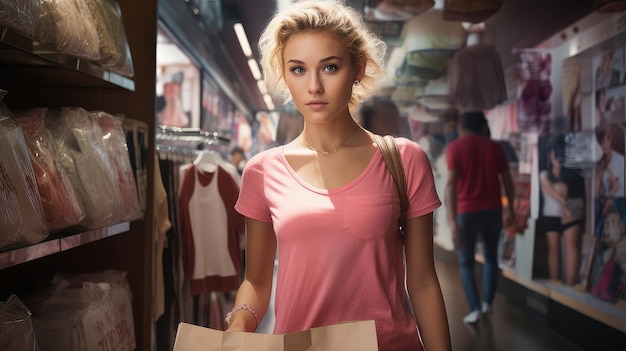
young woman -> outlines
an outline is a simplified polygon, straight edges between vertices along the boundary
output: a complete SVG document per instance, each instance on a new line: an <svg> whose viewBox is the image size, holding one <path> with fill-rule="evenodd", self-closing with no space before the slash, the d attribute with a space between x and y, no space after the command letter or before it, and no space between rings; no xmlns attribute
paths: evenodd
<svg viewBox="0 0 626 351"><path fill-rule="evenodd" d="M547 169L540 172L541 191L543 198L542 212L540 219L542 226L545 231L548 245L548 268L550 279L555 282L563 280L566 284L571 285L576 284L580 258L580 230L584 220L582 210L582 198L575 207L575 202L569 201L568 192L574 189L569 189L569 185L565 177L563 166L564 155L562 150L557 150L553 147L550 147ZM564 238L566 264L561 275L561 245L562 237Z"/></svg>
<svg viewBox="0 0 626 351"><path fill-rule="evenodd" d="M410 200L404 237L398 231L400 203L393 179L371 134L357 125L350 111L374 89L375 79L382 71L384 43L368 32L359 15L348 6L333 2L309 1L297 3L274 16L260 39L261 60L269 90L291 99L304 117L304 132L287 144L264 151L251 158L244 169L240 196L235 208L246 217L246 274L237 294L235 306L228 315L229 331L254 331L266 313L270 299L275 255L278 248L278 262L275 301L275 333L284 334L348 321L375 320L380 350L450 350L451 346L444 302L433 262L433 211L441 205L434 186L432 171L426 154L417 144L403 138L397 140L407 178L407 192ZM406 273L402 252L406 251ZM407 292L410 299L410 308L406 303Z"/></svg>

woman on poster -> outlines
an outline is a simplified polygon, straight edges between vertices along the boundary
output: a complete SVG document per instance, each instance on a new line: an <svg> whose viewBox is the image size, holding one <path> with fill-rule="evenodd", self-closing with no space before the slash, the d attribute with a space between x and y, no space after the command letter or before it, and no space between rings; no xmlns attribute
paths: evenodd
<svg viewBox="0 0 626 351"><path fill-rule="evenodd" d="M543 203L540 218L541 227L545 231L548 247L548 268L550 280L554 282L564 281L565 284L570 285L577 283L580 255L581 227L584 222L584 191L580 191L581 186L584 190L584 183L579 175L573 170L566 169L563 165L565 158L565 147L561 137L550 137L547 149L548 153L546 168L539 173ZM561 246L564 238L564 245L565 263L564 272L561 272Z"/></svg>

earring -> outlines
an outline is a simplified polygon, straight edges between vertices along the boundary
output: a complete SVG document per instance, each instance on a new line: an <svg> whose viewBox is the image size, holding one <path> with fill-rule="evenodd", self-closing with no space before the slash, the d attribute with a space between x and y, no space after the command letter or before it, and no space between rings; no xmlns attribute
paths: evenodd
<svg viewBox="0 0 626 351"><path fill-rule="evenodd" d="M353 82L354 86L359 86L360 85L360 81L358 80L356 80Z"/></svg>

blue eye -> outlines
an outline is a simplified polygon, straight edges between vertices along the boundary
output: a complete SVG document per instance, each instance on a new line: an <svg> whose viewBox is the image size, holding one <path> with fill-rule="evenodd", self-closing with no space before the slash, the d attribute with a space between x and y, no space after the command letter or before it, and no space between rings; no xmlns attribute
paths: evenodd
<svg viewBox="0 0 626 351"><path fill-rule="evenodd" d="M299 66L295 66L290 69L290 71L296 74L301 74L305 72L304 68Z"/></svg>
<svg viewBox="0 0 626 351"><path fill-rule="evenodd" d="M337 65L333 64L329 64L329 65L324 66L323 71L330 72L334 72L338 69Z"/></svg>

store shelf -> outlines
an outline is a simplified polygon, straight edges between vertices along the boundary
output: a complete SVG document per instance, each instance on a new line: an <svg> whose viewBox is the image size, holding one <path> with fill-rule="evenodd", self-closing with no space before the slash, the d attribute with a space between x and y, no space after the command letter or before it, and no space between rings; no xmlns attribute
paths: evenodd
<svg viewBox="0 0 626 351"><path fill-rule="evenodd" d="M551 300L596 320L624 333L626 333L626 306L612 304L599 300L586 291L582 291L576 287L564 285L551 285L547 279L535 279L531 280L518 276L514 270L510 268L502 267L502 276L522 286ZM482 255L478 254L475 257L477 262L484 262Z"/></svg>
<svg viewBox="0 0 626 351"><path fill-rule="evenodd" d="M8 70L2 72L3 78L27 80L42 86L60 87L64 86L94 88L108 87L113 88L119 87L134 92L135 84L132 79L105 69L92 62L59 52L51 46L42 44L9 28L0 26L0 64L4 67L11 66Z"/></svg>
<svg viewBox="0 0 626 351"><path fill-rule="evenodd" d="M90 231L73 234L67 234L53 235L44 241L33 245L21 246L4 247L0 253L0 269L6 268L36 259L64 251L108 237L130 231L130 222L124 222L115 225Z"/></svg>

